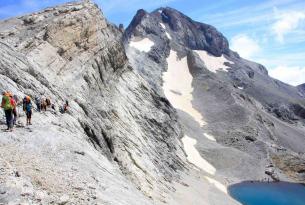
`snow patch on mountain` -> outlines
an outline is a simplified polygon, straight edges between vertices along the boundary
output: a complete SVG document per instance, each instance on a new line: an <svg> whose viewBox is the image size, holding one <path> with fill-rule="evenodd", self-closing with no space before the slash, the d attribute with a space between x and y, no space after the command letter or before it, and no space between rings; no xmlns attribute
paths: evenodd
<svg viewBox="0 0 305 205"><path fill-rule="evenodd" d="M168 71L163 73L163 88L165 95L174 107L183 111L190 114L201 126L206 125L206 123L203 119L202 115L195 109L193 107L191 102L193 98L192 93L193 90L192 83L193 78L189 71L187 63L187 58L178 59L177 53L171 49L170 55L167 59L168 67Z"/></svg>
<svg viewBox="0 0 305 205"><path fill-rule="evenodd" d="M192 104L193 96L192 94L193 90L192 84L193 78L189 70L187 62L187 57L179 59L176 51L171 50L168 59L167 57L168 68L167 72L163 72L163 87L164 93L167 98L175 108L183 111L187 113L193 117L201 126L207 125L207 123L203 120L203 116L197 110L193 108ZM216 168L201 156L195 146L197 144L197 140L185 135L182 139L183 146L185 151L187 155L187 160L194 165L210 175L215 176L216 172ZM227 193L226 186L220 182L208 176L205 176L209 183L214 185L216 188L225 193ZM203 136L214 143L216 142L215 137L204 132Z"/></svg>
<svg viewBox="0 0 305 205"><path fill-rule="evenodd" d="M199 50L195 50L195 52L199 55L201 59L205 64L207 68L208 69L212 72L215 73L218 71L223 71L227 72L229 67L225 65L225 63L229 63L233 64L234 63L228 60L222 55L221 57L217 57L210 55L207 51Z"/></svg>
<svg viewBox="0 0 305 205"><path fill-rule="evenodd" d="M208 139L212 141L216 141L215 137L209 134L205 133L204 132L204 136Z"/></svg>
<svg viewBox="0 0 305 205"><path fill-rule="evenodd" d="M226 186L221 183L218 181L210 177L206 176L205 177L209 182L210 183L212 184L221 191L227 194L228 193L227 190Z"/></svg>
<svg viewBox="0 0 305 205"><path fill-rule="evenodd" d="M215 167L209 163L209 162L202 158L200 154L195 147L195 146L197 143L196 139L194 139L185 135L182 140L184 147L184 149L187 154L187 158L189 162L193 164L199 168L212 175L215 175L216 171Z"/></svg>
<svg viewBox="0 0 305 205"><path fill-rule="evenodd" d="M130 46L135 48L142 52L149 52L154 45L154 42L152 41L148 38L143 38L145 39L137 40L139 39L134 39L130 42Z"/></svg>

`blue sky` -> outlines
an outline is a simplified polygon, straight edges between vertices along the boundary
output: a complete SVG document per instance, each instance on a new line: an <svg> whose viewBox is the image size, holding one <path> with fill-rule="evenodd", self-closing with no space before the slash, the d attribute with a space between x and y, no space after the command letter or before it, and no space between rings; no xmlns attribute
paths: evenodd
<svg viewBox="0 0 305 205"><path fill-rule="evenodd" d="M230 43L231 49L238 51L245 58L259 62L267 67L271 75L287 83L294 85L305 83L305 0L220 0L216 1L208 0L94 0L102 9L107 18L112 22L117 24L123 23L126 27L137 10L141 8L150 11L162 6L169 6L178 9L195 20L213 25L227 37ZM45 7L67 2L67 0L7 0L0 2L0 18L2 19L38 10Z"/></svg>

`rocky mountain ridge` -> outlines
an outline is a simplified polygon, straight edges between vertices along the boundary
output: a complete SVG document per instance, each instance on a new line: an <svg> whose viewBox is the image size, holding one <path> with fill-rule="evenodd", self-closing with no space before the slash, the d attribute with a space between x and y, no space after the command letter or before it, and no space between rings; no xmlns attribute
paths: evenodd
<svg viewBox="0 0 305 205"><path fill-rule="evenodd" d="M49 97L58 109L66 99L69 100L70 106L69 114L62 115L55 111L44 113L34 113L34 126L24 128L23 117L20 117L19 126L14 133L1 133L1 162L5 169L1 173L1 203L61 203L62 197L72 204L96 203L101 204L151 204L152 200L161 201L166 197L163 193L171 191L171 182L179 178L178 170L184 170L187 166L184 153L179 140L182 131L177 121L177 115L166 99L153 90L133 69L129 64L122 43L122 34L117 27L111 24L105 19L97 6L90 2L82 1L63 5L25 16L9 19L1 22L0 31L1 38L0 47L0 90L11 90L20 99L29 94L33 99L37 96ZM22 155L33 159L24 164L19 160ZM61 175L62 186L51 180L56 178ZM44 169L37 169L39 162L43 163ZM70 181L71 176L80 176L75 181ZM91 184L86 187L80 183ZM18 178L13 174L18 171ZM15 155L10 154L15 149ZM52 169L52 174L46 171ZM30 191L25 187L31 187Z"/></svg>
<svg viewBox="0 0 305 205"><path fill-rule="evenodd" d="M0 204L119 204L238 204L227 194L226 186L244 180L258 180L267 178L304 182L304 118L303 114L304 100L298 89L271 78L263 66L243 59L230 49L227 39L212 26L197 22L171 8L161 8L149 13L140 9L126 31L108 22L98 7L89 0L65 4L28 15L0 21L0 90L10 90L21 99L25 95L50 97L56 108L43 113L34 112L33 126L24 126L25 117L19 106L21 115L14 133L0 132L1 155L0 162ZM57 109L68 99L70 106L68 113L60 114ZM5 128L3 119L0 127Z"/></svg>

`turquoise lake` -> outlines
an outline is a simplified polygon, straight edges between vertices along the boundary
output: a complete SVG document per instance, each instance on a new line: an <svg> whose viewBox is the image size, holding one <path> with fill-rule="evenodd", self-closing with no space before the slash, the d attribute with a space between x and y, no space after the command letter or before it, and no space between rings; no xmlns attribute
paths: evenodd
<svg viewBox="0 0 305 205"><path fill-rule="evenodd" d="M245 205L305 205L305 185L301 184L284 182L274 182L270 183L264 182L242 182L242 183L231 185L228 189L231 196L242 204Z"/></svg>

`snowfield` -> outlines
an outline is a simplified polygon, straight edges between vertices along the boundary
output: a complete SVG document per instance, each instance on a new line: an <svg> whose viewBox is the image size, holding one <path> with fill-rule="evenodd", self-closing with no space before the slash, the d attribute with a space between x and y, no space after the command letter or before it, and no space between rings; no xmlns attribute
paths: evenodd
<svg viewBox="0 0 305 205"><path fill-rule="evenodd" d="M163 89L164 93L167 98L175 108L184 111L190 115L202 126L207 124L203 119L202 115L197 110L193 108L192 104L193 96L192 94L193 90L192 84L193 78L189 70L187 62L187 58L178 59L177 52L171 50L168 59L167 57L168 68L167 72L163 72ZM216 168L203 158L198 151L195 146L197 142L196 140L186 135L182 139L184 149L187 155L187 160L191 163L205 172L211 176L215 176L216 172ZM226 186L220 182L208 176L205 176L206 180L211 184L213 184L216 188L225 193L227 193ZM203 136L213 143L216 143L215 137L204 132Z"/></svg>
<svg viewBox="0 0 305 205"><path fill-rule="evenodd" d="M178 59L176 51L171 51L169 56L167 60L168 64L168 71L163 73L163 88L165 95L174 107L183 111L190 114L201 126L206 125L206 123L203 119L202 115L195 109L193 107L191 102L193 98L192 93L193 89L192 86L192 82L193 78L189 71L187 63L187 58ZM179 93L180 95L176 94Z"/></svg>

